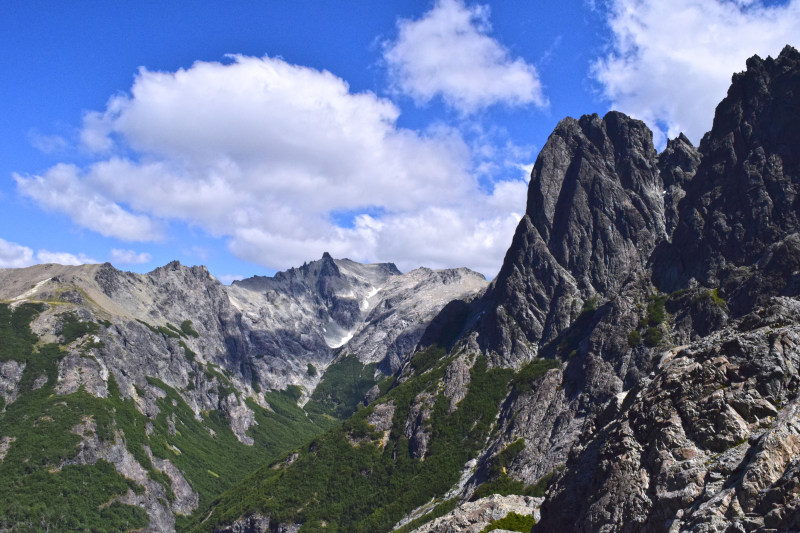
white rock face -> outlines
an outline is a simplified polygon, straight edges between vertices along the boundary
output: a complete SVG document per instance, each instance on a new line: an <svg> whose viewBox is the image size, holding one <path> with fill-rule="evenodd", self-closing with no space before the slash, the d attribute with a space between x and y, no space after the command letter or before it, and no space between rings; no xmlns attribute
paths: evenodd
<svg viewBox="0 0 800 533"><path fill-rule="evenodd" d="M497 494L471 502L464 503L449 513L426 524L416 529L413 533L478 533L492 522L503 518L511 512L522 515L529 515L538 520L538 509L543 499L516 495L502 496Z"/></svg>
<svg viewBox="0 0 800 533"><path fill-rule="evenodd" d="M355 355L364 363L380 363L382 368L388 373L396 371L406 357L414 348L430 322L446 304L455 299L470 300L484 291L488 283L482 275L466 268L442 270L419 268L408 273L390 278L378 293L371 295L368 310L362 324L344 348Z"/></svg>

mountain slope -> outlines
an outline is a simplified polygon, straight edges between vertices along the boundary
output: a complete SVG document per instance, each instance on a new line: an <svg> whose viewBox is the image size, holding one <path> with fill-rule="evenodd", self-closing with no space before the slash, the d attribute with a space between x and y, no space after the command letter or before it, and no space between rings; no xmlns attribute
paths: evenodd
<svg viewBox="0 0 800 533"><path fill-rule="evenodd" d="M175 262L143 275L117 271L110 264L81 266L39 265L30 268L0 270L0 399L0 449L6 460L0 461L3 528L48 527L74 529L83 524L107 524L108 530L143 527L151 531L172 531L234 482L264 463L274 460L336 423L328 411L307 412L299 406L323 379L342 339L325 338L325 330L348 331L361 339L355 353L379 361L402 360L404 343L415 344L429 319L454 296L468 298L486 285L482 276L465 269L449 271L420 270L403 275L391 265L363 265L326 256L320 260L271 278L253 278L231 287L222 286L204 267L186 267ZM395 350L374 348L375 323L394 323L385 330L397 340ZM60 489L64 497L44 507L36 494L49 494ZM91 494L82 486L81 475L93 480ZM370 385L377 380L373 364ZM85 498L80 506L69 498ZM383 312L374 316L369 312L385 307Z"/></svg>
<svg viewBox="0 0 800 533"><path fill-rule="evenodd" d="M798 52L788 46L777 59L750 59L747 73L735 75L729 96L719 106L713 128L697 149L682 135L656 155L647 126L618 113L562 120L541 153L532 173L527 214L520 223L500 274L480 299L447 305L421 338L418 351L381 390L385 393L338 429L299 449L296 464L277 463L221 497L198 530L262 531L283 529L384 531L405 511L396 526L407 529L491 494L545 495L538 531L625 531L793 529L799 527L794 508L797 379L795 375L798 237L795 232L798 137ZM460 427L464 415L476 425ZM477 532L489 522L472 523Z"/></svg>
<svg viewBox="0 0 800 533"><path fill-rule="evenodd" d="M705 136L699 149L702 159L678 207L679 221L671 242L663 242L652 258L654 278L664 290L673 290L665 306L673 314L675 347L662 353L649 376L638 381L617 405L611 404L604 424L582 435L542 509L542 521L535 531L567 529L582 531L725 531L794 530L800 526L793 490L799 481L795 458L798 438L797 314L799 287L795 281L800 253L798 243L796 191L800 180L797 157L800 146L797 124L800 117L796 94L800 94L800 53L788 46L777 59L750 58L747 72L735 75L726 99L718 106L713 129Z"/></svg>

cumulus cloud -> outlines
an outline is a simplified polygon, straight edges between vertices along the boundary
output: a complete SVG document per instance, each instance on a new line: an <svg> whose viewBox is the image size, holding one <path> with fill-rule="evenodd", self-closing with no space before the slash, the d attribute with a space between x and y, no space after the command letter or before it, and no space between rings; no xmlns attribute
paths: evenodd
<svg viewBox="0 0 800 533"><path fill-rule="evenodd" d="M112 249L110 254L112 262L118 264L142 264L150 262L152 258L151 254L144 252L138 253L133 250Z"/></svg>
<svg viewBox="0 0 800 533"><path fill-rule="evenodd" d="M663 144L666 135L671 138L683 131L695 143L711 128L715 106L725 95L733 73L744 70L746 59L755 54L776 56L786 44L795 44L800 31L800 0L791 0L781 5L770 5L758 0L676 0L672 2L653 0L609 0L609 23L613 36L610 53L594 62L592 71L613 107L644 120L655 130L657 144Z"/></svg>
<svg viewBox="0 0 800 533"><path fill-rule="evenodd" d="M468 7L460 0L439 0L434 7L419 20L400 20L397 40L386 45L384 55L398 89L425 103L440 95L447 104L463 113L471 113L500 102L512 106L530 104L545 106L546 102L535 67L520 58L513 58L508 50L490 36L489 6Z"/></svg>
<svg viewBox="0 0 800 533"><path fill-rule="evenodd" d="M0 268L19 268L29 266L35 263L33 258L34 254L32 249L15 243L0 239Z"/></svg>
<svg viewBox="0 0 800 533"><path fill-rule="evenodd" d="M63 252L51 252L45 249L40 249L36 253L29 247L5 240L0 238L0 268L21 268L33 265L39 263L54 263L66 265L79 265L84 264L97 263L97 261L82 253L74 254Z"/></svg>
<svg viewBox="0 0 800 533"><path fill-rule="evenodd" d="M399 111L393 103L370 92L352 93L345 82L331 73L290 64L277 58L232 56L229 63L201 62L175 72L155 72L141 69L129 94L113 96L104 111L85 114L82 136L87 149L95 150L101 160L82 168L62 163L37 176L15 176L20 191L48 209L68 214L76 224L105 235L132 241L158 240L170 221L180 221L227 240L229 249L239 257L280 270L319 256L324 251L362 261L392 260L405 269L423 264L434 267L467 265L491 275L497 271L525 205L524 181L500 182L491 193L482 189L470 169L471 151L458 132L441 126L421 133L396 126ZM518 195L506 194L516 187Z"/></svg>

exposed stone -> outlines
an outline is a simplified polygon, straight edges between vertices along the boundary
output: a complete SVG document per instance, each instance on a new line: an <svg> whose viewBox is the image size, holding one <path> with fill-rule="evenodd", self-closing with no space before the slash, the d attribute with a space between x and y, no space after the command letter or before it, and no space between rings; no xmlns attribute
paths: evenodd
<svg viewBox="0 0 800 533"><path fill-rule="evenodd" d="M65 395L76 392L80 387L84 387L87 392L95 397L104 398L108 396L107 382L108 372L96 359L74 353L70 353L60 360L58 366L58 377L55 390L57 394ZM47 381L46 375L43 382Z"/></svg>
<svg viewBox="0 0 800 533"><path fill-rule="evenodd" d="M25 363L12 360L0 362L0 395L4 400L6 405L11 403L16 399L18 391L18 385L23 373L25 367Z"/></svg>
<svg viewBox="0 0 800 533"><path fill-rule="evenodd" d="M10 448L12 443L16 441L16 437L5 436L0 439L0 465L5 458Z"/></svg>
<svg viewBox="0 0 800 533"><path fill-rule="evenodd" d="M541 503L542 498L512 495L508 496L494 495L472 502L464 503L451 512L428 523L414 530L414 533L479 533L492 522L503 518L511 512L521 515L528 515L538 519L538 507Z"/></svg>
<svg viewBox="0 0 800 533"><path fill-rule="evenodd" d="M430 439L431 428L429 422L436 399L436 394L428 391L424 391L416 396L413 401L405 424L404 431L405 436L409 439L409 451L412 457L424 461Z"/></svg>

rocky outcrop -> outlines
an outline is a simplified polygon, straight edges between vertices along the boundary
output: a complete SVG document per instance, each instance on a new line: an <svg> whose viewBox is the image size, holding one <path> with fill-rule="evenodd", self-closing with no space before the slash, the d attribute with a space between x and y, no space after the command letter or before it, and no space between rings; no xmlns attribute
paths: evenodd
<svg viewBox="0 0 800 533"><path fill-rule="evenodd" d="M134 482L145 489L139 494L129 489L125 495L118 498L121 503L141 507L146 511L149 521L146 531L159 532L175 530L175 521L174 514L187 514L197 508L198 496L191 488L178 470L168 460L159 460L156 468L165 473L171 481L175 500L169 506L166 490L162 485L150 479L147 472L136 460L127 448L122 434L116 432L114 442L103 442L97 436L95 423L89 418L85 418L82 423L73 428L73 432L81 437L77 453L73 458L63 461L58 469L68 465L94 465L101 459L112 464L120 475Z"/></svg>
<svg viewBox="0 0 800 533"><path fill-rule="evenodd" d="M25 367L25 363L10 360L0 363L0 396L4 400L4 404L8 404L12 402L16 399L18 391L18 386L22 376Z"/></svg>
<svg viewBox="0 0 800 533"><path fill-rule="evenodd" d="M686 196L685 188L693 178L701 161L702 156L685 135L681 133L677 138L668 140L666 147L658 156L658 167L664 186L664 201L665 227L667 236L671 238L679 220L678 209L679 202Z"/></svg>
<svg viewBox="0 0 800 533"><path fill-rule="evenodd" d="M734 75L728 94L717 109L712 130L703 138L699 150L703 157L694 177L685 187L686 197L679 207L679 220L671 244L664 244L653 257L654 277L663 290L671 291L684 287L693 278L707 287L719 286L738 267L749 267L758 261L769 247L799 230L796 202L800 164L797 149L800 144L800 127L797 120L796 93L800 80L800 52L787 46L777 59L755 57L748 60L746 72ZM749 301L735 307L744 313L755 302Z"/></svg>
<svg viewBox="0 0 800 533"><path fill-rule="evenodd" d="M521 515L539 518L538 507L541 503L541 498L511 495L509 496L493 495L473 502L464 503L451 512L428 523L414 530L414 533L479 533L494 521L500 520L512 512Z"/></svg>
<svg viewBox="0 0 800 533"><path fill-rule="evenodd" d="M82 387L95 397L104 398L108 396L107 382L109 375L105 366L96 359L88 357L75 353L70 353L60 360L58 366L59 372L56 387L56 394L72 394Z"/></svg>
<svg viewBox="0 0 800 533"><path fill-rule="evenodd" d="M656 372L624 395L609 425L586 433L582 442L573 449L564 475L547 498L539 531L729 531L752 531L762 528L784 530L796 527L794 499L786 489L799 483L795 457L800 448L800 401L798 397L800 352L800 306L796 300L776 299L770 307L760 309L729 327L691 345L664 352Z"/></svg>
<svg viewBox="0 0 800 533"><path fill-rule="evenodd" d="M409 452L412 457L423 461L427 452L431 436L430 420L436 399L436 395L425 390L413 399L405 425L404 429L404 433L409 442Z"/></svg>
<svg viewBox="0 0 800 533"><path fill-rule="evenodd" d="M0 438L0 465L5 458L12 444L17 438L5 436Z"/></svg>

